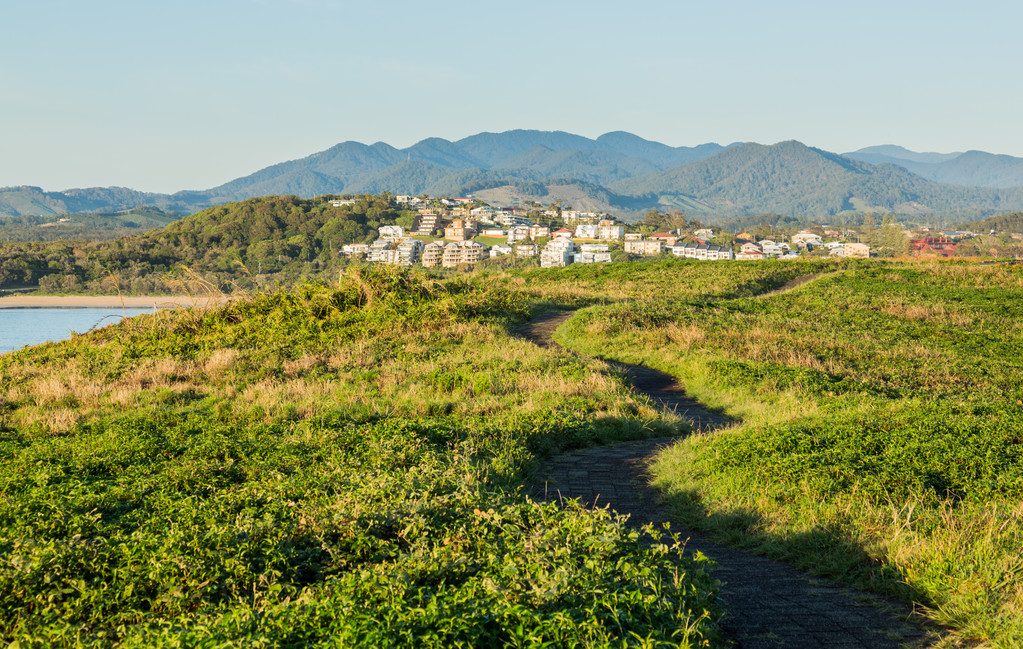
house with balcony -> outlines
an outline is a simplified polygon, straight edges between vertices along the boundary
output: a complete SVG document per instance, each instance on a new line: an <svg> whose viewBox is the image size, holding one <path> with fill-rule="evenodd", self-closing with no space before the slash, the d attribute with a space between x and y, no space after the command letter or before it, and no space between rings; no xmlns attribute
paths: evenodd
<svg viewBox="0 0 1023 649"><path fill-rule="evenodd" d="M477 242L469 240L453 241L444 246L442 261L442 266L446 268L456 267L461 264L475 264L487 257L487 247Z"/></svg>
<svg viewBox="0 0 1023 649"><path fill-rule="evenodd" d="M608 244L583 244L579 247L579 251L575 256L575 263L589 264L596 263L608 263L612 262Z"/></svg>
<svg viewBox="0 0 1023 649"><path fill-rule="evenodd" d="M426 244L421 254L421 264L425 267L429 268L441 265L443 259L444 249L444 245L435 241Z"/></svg>
<svg viewBox="0 0 1023 649"><path fill-rule="evenodd" d="M625 229L624 225L616 223L610 220L603 220L598 223L597 238L601 240L620 240L624 238L625 234Z"/></svg>
<svg viewBox="0 0 1023 649"><path fill-rule="evenodd" d="M422 252L424 248L423 242L417 239L408 238L402 240L396 244L394 257L392 263L397 265L409 267L420 261Z"/></svg>
<svg viewBox="0 0 1023 649"><path fill-rule="evenodd" d="M530 239L530 226L524 225L517 225L508 229L508 236L507 243L512 244Z"/></svg>
<svg viewBox="0 0 1023 649"><path fill-rule="evenodd" d="M541 267L547 268L552 267L561 267L569 265L573 263L575 259L575 255L578 251L576 244L569 238L556 236L546 245L540 255L540 259Z"/></svg>
<svg viewBox="0 0 1023 649"><path fill-rule="evenodd" d="M405 238L405 231L403 227L395 225L383 225L378 228L379 238L382 239L396 241Z"/></svg>
<svg viewBox="0 0 1023 649"><path fill-rule="evenodd" d="M518 257L536 257L539 253L539 249L537 245L533 244L519 244L513 247L514 254Z"/></svg>
<svg viewBox="0 0 1023 649"><path fill-rule="evenodd" d="M624 246L626 253L649 256L661 254L665 249L665 244L663 240L657 239L626 239Z"/></svg>
<svg viewBox="0 0 1023 649"><path fill-rule="evenodd" d="M439 210L433 209L424 209L419 212L413 227L414 234L418 236L431 236L437 231L442 229L442 216Z"/></svg>
<svg viewBox="0 0 1023 649"><path fill-rule="evenodd" d="M469 240L476 236L475 222L458 219L453 221L450 225L444 228L444 238L449 241L459 242Z"/></svg>
<svg viewBox="0 0 1023 649"><path fill-rule="evenodd" d="M535 224L530 226L529 227L529 238L534 240L551 236L551 231L550 226Z"/></svg>

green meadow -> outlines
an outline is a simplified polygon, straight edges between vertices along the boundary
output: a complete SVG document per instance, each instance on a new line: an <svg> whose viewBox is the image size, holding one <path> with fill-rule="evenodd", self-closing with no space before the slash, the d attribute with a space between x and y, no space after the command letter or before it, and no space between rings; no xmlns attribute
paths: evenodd
<svg viewBox="0 0 1023 649"><path fill-rule="evenodd" d="M958 263L862 262L804 268L816 278L791 290L763 296L694 297L684 292L594 306L581 312L559 332L560 340L573 349L657 368L677 376L695 397L736 417L742 422L727 431L693 435L663 455L655 467L658 486L668 493L681 519L725 542L769 554L823 575L914 602L927 617L952 630L946 644L1017 647L1023 639L1023 526L1020 519L1023 478L1023 267ZM697 269L684 268L674 275L680 280Z"/></svg>
<svg viewBox="0 0 1023 649"><path fill-rule="evenodd" d="M685 432L679 420L661 415L600 363L546 350L509 335L509 329L529 316L535 301L512 291L386 269L350 272L330 286L310 284L236 301L218 309L159 312L67 341L0 356L0 641L11 646L700 646L718 639L715 587L706 561L685 554L678 539L655 529L644 537L610 514L531 502L521 491L533 462L564 448Z"/></svg>
<svg viewBox="0 0 1023 649"><path fill-rule="evenodd" d="M634 531L610 513L533 502L523 494L536 463L565 449L654 436L681 437L655 464L656 479L684 523L724 541L908 602L949 630L945 645L1017 647L1023 637L1022 525L1023 341L1023 268L1008 265L859 261L720 263L663 259L596 266L442 274L351 266L336 281L254 293L213 309L159 312L66 341L0 355L0 641L17 646L725 646L711 564L664 530ZM601 358L644 364L676 375L692 396L737 418L735 427L705 435L635 393ZM516 327L543 310L580 309L555 335L568 350L542 349L513 335Z"/></svg>

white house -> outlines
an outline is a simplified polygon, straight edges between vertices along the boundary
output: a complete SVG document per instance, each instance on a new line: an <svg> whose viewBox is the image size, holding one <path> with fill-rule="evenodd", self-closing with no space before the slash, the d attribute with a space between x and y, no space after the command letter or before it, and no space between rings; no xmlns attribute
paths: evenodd
<svg viewBox="0 0 1023 649"><path fill-rule="evenodd" d="M801 248L822 246L824 243L821 237L816 234L809 232L803 231L791 237L791 242Z"/></svg>
<svg viewBox="0 0 1023 649"><path fill-rule="evenodd" d="M421 255L424 248L424 244L421 240L415 239L404 239L395 246L395 254L392 263L403 266L411 266L420 261Z"/></svg>
<svg viewBox="0 0 1023 649"><path fill-rule="evenodd" d="M366 261L378 263L393 263L395 256L395 244L393 240L385 239L376 239L370 246L366 257Z"/></svg>
<svg viewBox="0 0 1023 649"><path fill-rule="evenodd" d="M564 237L555 237L545 246L540 256L541 267L556 267L567 266L574 262L576 252L579 250L576 245L570 238Z"/></svg>
<svg viewBox="0 0 1023 649"><path fill-rule="evenodd" d="M517 242L526 240L530 238L530 227L527 225L516 225L508 228L508 236L507 243L512 244Z"/></svg>
<svg viewBox="0 0 1023 649"><path fill-rule="evenodd" d="M659 254L665 250L665 244L663 240L659 239L653 239L647 240L639 239L625 240L624 248L626 253L644 255L655 255Z"/></svg>
<svg viewBox="0 0 1023 649"><path fill-rule="evenodd" d="M474 241L467 240L448 243L443 249L442 266L446 268L454 267L463 264L473 264L483 260L487 252L487 247Z"/></svg>
<svg viewBox="0 0 1023 649"><path fill-rule="evenodd" d="M550 226L535 224L529 226L529 235L531 239L537 239L551 236L551 231Z"/></svg>
<svg viewBox="0 0 1023 649"><path fill-rule="evenodd" d="M766 258L763 252L759 250L752 250L748 251L741 252L735 255L735 260L761 260Z"/></svg>
<svg viewBox="0 0 1023 649"><path fill-rule="evenodd" d="M575 262L584 264L599 263L611 263L611 256L608 244L582 244L580 247L580 252L575 255Z"/></svg>
<svg viewBox="0 0 1023 649"><path fill-rule="evenodd" d="M598 223L597 238L603 240L620 240L625 236L624 225L618 224L609 220L603 220Z"/></svg>
<svg viewBox="0 0 1023 649"><path fill-rule="evenodd" d="M510 228L514 226L523 225L529 226L534 223L528 218L510 213L503 213L498 216L497 223L507 228Z"/></svg>
<svg viewBox="0 0 1023 649"><path fill-rule="evenodd" d="M382 239L397 240L405 237L405 231L403 227L395 225L386 225L378 227L379 237Z"/></svg>
<svg viewBox="0 0 1023 649"><path fill-rule="evenodd" d="M438 242L434 241L427 244L424 248L421 255L421 262L423 266L428 268L437 266L442 263L444 250L444 245Z"/></svg>
<svg viewBox="0 0 1023 649"><path fill-rule="evenodd" d="M369 253L370 245L363 243L353 243L342 246L341 250L342 254L349 256L360 254L364 255Z"/></svg>
<svg viewBox="0 0 1023 649"><path fill-rule="evenodd" d="M692 259L703 260L725 260L737 258L730 248L721 246L704 244L688 243L683 244L677 244L671 248L672 253L676 256ZM758 249L756 253L761 253Z"/></svg>

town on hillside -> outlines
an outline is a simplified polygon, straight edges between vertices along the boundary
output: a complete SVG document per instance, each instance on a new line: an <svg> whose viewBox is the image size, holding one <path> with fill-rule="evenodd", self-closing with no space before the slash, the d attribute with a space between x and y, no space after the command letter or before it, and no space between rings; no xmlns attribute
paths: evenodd
<svg viewBox="0 0 1023 649"><path fill-rule="evenodd" d="M400 195L391 197L395 205L414 214L411 225L381 225L373 242L344 244L341 254L370 262L396 265L451 268L503 257L511 261L530 260L544 268L623 261L652 256L670 256L701 261L791 259L809 256L868 258L879 253L863 240L881 239L886 255L926 255L953 256L964 240L974 237L976 233L959 231L906 230L888 222L878 231L817 226L794 232L731 232L689 221L679 215L688 227L672 227L659 232L650 218L628 226L610 214L576 210L559 204L547 206L532 203L524 207L494 207L468 197L439 197ZM354 197L343 197L330 200L333 207L343 208L357 203Z"/></svg>

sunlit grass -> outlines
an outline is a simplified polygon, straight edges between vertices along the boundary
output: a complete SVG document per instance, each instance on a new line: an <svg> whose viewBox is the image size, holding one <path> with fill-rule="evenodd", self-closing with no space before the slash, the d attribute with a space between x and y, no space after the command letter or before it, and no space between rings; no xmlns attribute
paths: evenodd
<svg viewBox="0 0 1023 649"><path fill-rule="evenodd" d="M1016 361L1023 351L1020 304L1023 273L1013 267L930 262L860 265L831 273L787 293L756 299L676 300L674 296L587 308L558 332L559 340L575 349L651 366L679 377L690 394L742 421L738 426L712 434L694 436L663 454L653 471L685 521L731 543L760 550L815 571L916 602L934 620L955 630L943 643L1016 647L1023 639L1023 580L1018 550L1023 533L1019 515L1023 483L1021 367Z"/></svg>

